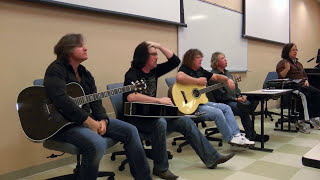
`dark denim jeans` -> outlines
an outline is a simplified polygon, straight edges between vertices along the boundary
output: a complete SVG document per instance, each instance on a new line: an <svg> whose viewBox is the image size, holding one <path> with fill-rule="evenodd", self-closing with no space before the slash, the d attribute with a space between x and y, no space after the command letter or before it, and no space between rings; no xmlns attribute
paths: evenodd
<svg viewBox="0 0 320 180"><path fill-rule="evenodd" d="M235 116L239 116L241 120L242 124L246 134L246 137L250 140L254 140L256 136L256 132L254 131L252 121L248 112L241 111L238 107L237 104L237 102L231 102L227 103L231 108ZM251 105L251 103L248 99L245 103L246 104L249 106Z"/></svg>
<svg viewBox="0 0 320 180"><path fill-rule="evenodd" d="M163 171L167 170L169 168L167 152L166 143L166 132L178 132L184 135L205 165L209 167L221 156L205 137L199 130L193 121L188 117L185 116L177 119L151 118L134 118L128 121L130 123L136 126L140 133L150 134L151 138L152 148L152 152L154 163L154 167L156 170Z"/></svg>
<svg viewBox="0 0 320 180"><path fill-rule="evenodd" d="M81 179L88 180L93 180L97 178L99 167L100 161L105 153L107 146L107 137L111 137L113 139L124 143L124 147L129 163L131 173L135 180L148 180L152 179L150 172L150 168L148 164L144 150L140 140L138 132L136 128L130 124L119 120L110 118L105 135L101 136L88 128L83 126L79 126L73 125L67 127L54 136L54 138L62 141L70 143L74 145L79 148L80 153L82 154L81 165L80 173Z"/></svg>

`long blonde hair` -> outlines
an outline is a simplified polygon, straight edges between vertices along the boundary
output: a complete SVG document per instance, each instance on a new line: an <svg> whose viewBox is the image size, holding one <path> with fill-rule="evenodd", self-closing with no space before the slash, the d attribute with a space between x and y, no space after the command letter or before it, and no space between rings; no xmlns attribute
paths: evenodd
<svg viewBox="0 0 320 180"><path fill-rule="evenodd" d="M220 54L225 55L221 52L217 51L218 52L213 53L211 57L211 67L212 69L216 69L217 68L218 58L218 57Z"/></svg>

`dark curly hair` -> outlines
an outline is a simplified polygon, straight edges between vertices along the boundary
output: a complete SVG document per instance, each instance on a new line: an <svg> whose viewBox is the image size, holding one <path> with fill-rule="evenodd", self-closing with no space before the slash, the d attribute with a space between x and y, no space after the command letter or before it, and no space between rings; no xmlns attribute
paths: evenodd
<svg viewBox="0 0 320 180"><path fill-rule="evenodd" d="M183 58L182 65L184 65L188 67L188 68L192 68L192 65L194 60L197 55L201 55L199 56L203 57L203 55L201 51L197 49L190 49L184 54Z"/></svg>

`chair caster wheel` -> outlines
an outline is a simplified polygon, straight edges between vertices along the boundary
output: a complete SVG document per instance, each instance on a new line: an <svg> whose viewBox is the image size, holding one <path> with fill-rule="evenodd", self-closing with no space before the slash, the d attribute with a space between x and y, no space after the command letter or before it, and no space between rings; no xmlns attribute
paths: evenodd
<svg viewBox="0 0 320 180"><path fill-rule="evenodd" d="M114 176L111 176L106 179L108 180L114 180L115 179Z"/></svg>
<svg viewBox="0 0 320 180"><path fill-rule="evenodd" d="M174 141L173 140L172 145L176 145L176 141Z"/></svg>
<svg viewBox="0 0 320 180"><path fill-rule="evenodd" d="M178 153L181 153L182 151L181 147L180 149L179 147L177 150Z"/></svg>
<svg viewBox="0 0 320 180"><path fill-rule="evenodd" d="M115 156L112 155L111 158L112 161L115 161Z"/></svg>
<svg viewBox="0 0 320 180"><path fill-rule="evenodd" d="M119 171L123 171L125 169L124 166L119 166L118 169Z"/></svg>

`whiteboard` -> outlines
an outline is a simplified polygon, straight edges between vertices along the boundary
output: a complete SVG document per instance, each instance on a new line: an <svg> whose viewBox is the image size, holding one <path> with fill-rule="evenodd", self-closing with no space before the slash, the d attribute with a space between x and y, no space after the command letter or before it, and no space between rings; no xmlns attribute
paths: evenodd
<svg viewBox="0 0 320 180"><path fill-rule="evenodd" d="M224 53L227 59L228 63L227 69L231 71L248 71L248 40L242 37L242 14L231 10L227 9L205 2L197 0L185 0L184 4L185 22L188 27L178 27L178 54L182 61L184 53L191 48L196 48L203 52L203 56L202 67L207 70L211 70L210 63L212 54L217 51Z"/></svg>
<svg viewBox="0 0 320 180"><path fill-rule="evenodd" d="M282 43L289 43L290 39L290 0L245 0L245 28L244 35L250 37Z"/></svg>
<svg viewBox="0 0 320 180"><path fill-rule="evenodd" d="M107 12L116 14L127 15L131 15L137 17L143 17L161 20L180 24L180 0L35 0L38 1L53 4L57 4L72 7L76 7L81 9L96 10L94 11Z"/></svg>

